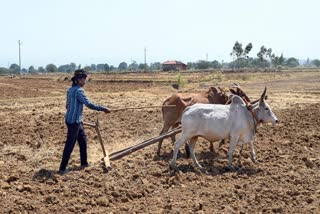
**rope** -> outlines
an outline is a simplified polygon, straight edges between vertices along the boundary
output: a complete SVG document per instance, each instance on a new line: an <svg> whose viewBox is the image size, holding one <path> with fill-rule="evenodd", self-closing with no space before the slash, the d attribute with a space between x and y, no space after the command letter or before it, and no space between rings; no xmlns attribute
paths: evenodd
<svg viewBox="0 0 320 214"><path fill-rule="evenodd" d="M109 110L112 112L121 111L135 109L140 109L151 108L166 107L176 107L176 105L160 105L158 106L151 106L135 107L131 107L125 108L113 109Z"/></svg>

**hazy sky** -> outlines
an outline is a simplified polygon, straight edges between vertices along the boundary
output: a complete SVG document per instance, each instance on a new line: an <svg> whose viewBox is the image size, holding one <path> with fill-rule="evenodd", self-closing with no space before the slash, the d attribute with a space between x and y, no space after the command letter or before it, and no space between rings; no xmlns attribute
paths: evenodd
<svg viewBox="0 0 320 214"><path fill-rule="evenodd" d="M0 66L7 67L9 63L18 63L18 40L22 40L22 67L37 66L44 66L50 62L59 65L73 62L84 65L95 63L108 63L116 66L123 61L130 63L132 59L138 62L144 62L144 47L147 47L147 61L151 62L168 60L195 61L206 58L207 52L209 60L231 61L230 53L234 44L237 40L245 45L251 41L254 47L250 55L255 57L261 46L271 47L278 56L283 52L285 57L296 57L300 59L312 58L320 58L320 0L314 0L186 0L0 0L1 17L0 22L1 31L0 42Z"/></svg>

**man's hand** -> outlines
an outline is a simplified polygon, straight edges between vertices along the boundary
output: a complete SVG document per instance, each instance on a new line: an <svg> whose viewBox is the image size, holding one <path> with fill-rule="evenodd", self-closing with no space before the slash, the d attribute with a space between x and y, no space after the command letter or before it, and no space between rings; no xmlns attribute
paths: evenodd
<svg viewBox="0 0 320 214"><path fill-rule="evenodd" d="M104 113L108 114L108 113L112 112L107 108L105 107Z"/></svg>

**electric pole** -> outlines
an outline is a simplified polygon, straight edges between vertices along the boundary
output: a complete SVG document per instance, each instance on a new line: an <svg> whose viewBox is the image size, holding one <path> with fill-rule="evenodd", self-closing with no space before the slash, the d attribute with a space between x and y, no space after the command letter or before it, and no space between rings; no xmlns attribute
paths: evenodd
<svg viewBox="0 0 320 214"><path fill-rule="evenodd" d="M146 53L147 51L145 46L144 50L144 54L145 66L145 71L147 71L147 66L146 57Z"/></svg>
<svg viewBox="0 0 320 214"><path fill-rule="evenodd" d="M208 63L208 53L206 53L206 60Z"/></svg>
<svg viewBox="0 0 320 214"><path fill-rule="evenodd" d="M19 73L21 76L21 47L20 49L22 42L21 44L20 40L18 40L19 52Z"/></svg>

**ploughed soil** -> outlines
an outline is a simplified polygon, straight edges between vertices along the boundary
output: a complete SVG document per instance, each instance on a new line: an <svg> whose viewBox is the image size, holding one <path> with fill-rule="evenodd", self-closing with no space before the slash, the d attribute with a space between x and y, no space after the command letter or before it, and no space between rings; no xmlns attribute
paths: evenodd
<svg viewBox="0 0 320 214"><path fill-rule="evenodd" d="M102 154L96 133L90 127L85 127L88 137L88 156L92 165L85 169L79 169L79 150L76 145L69 163L70 174L62 176L57 173L66 136L66 127L64 123L65 103L65 92L71 83L64 81L37 79L18 79L0 78L0 113L1 117L0 134L0 213L16 213L20 212L41 213L57 212L62 213L80 212L97 213L247 213L255 212L284 213L320 213L320 118L319 87L316 80L319 75L309 78L297 78L291 83L287 80L279 80L254 84L254 82L243 83L243 88L248 90L248 95L257 98L264 85L268 85L271 89L269 95L269 103L281 122L274 126L264 124L259 127L254 144L258 163L251 163L249 146L245 146L241 157L242 167L238 167L239 148L235 151L234 158L235 169L228 171L226 153L229 144L224 145L222 150L218 150L218 143L215 144L216 153L210 152L208 142L200 138L196 146L196 155L201 165L206 169L207 173L200 172L193 164L191 159L186 159L182 148L177 163L179 172L174 173L169 170L173 147L169 139L164 141L161 157L156 156L157 143L111 163L113 167L108 173L102 166ZM107 148L110 153L158 135L162 126L161 108L120 111L107 115L84 109L84 120L93 123L98 116L100 120L102 137ZM94 102L108 106L113 109L117 108L156 105L161 105L163 100L175 91L171 86L142 83L90 83L84 88L90 99Z"/></svg>

